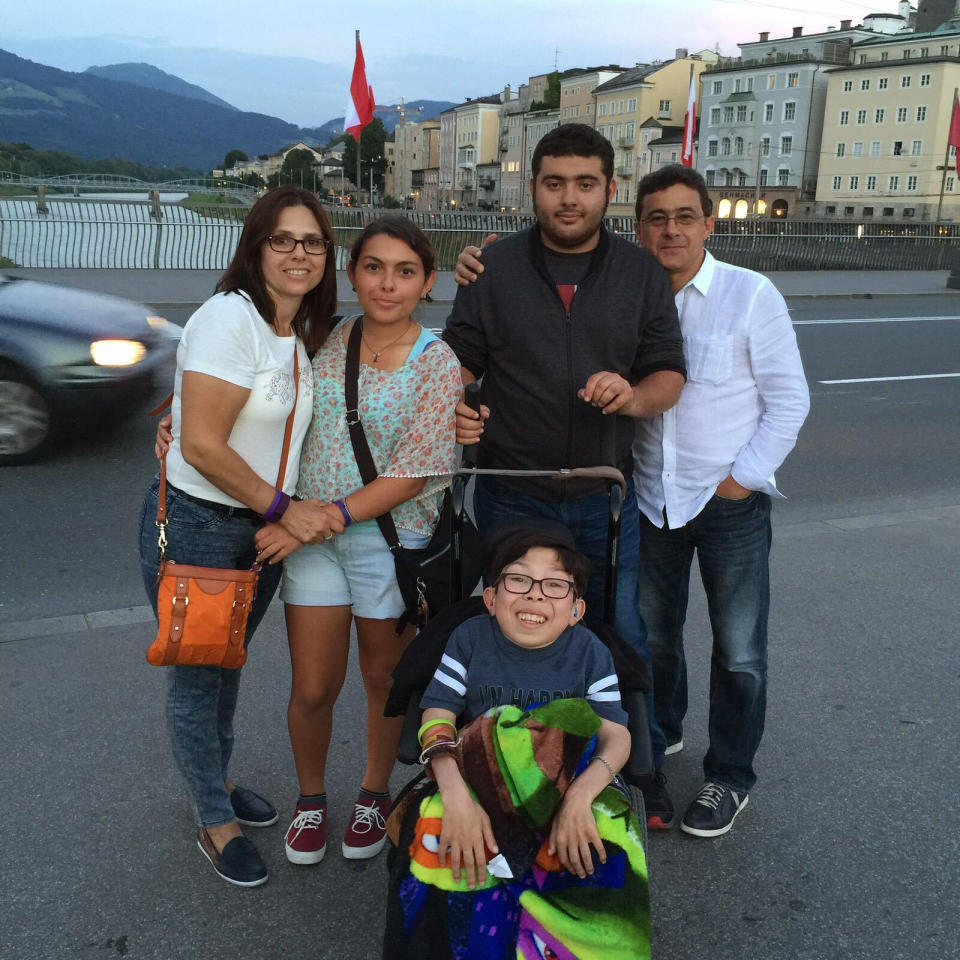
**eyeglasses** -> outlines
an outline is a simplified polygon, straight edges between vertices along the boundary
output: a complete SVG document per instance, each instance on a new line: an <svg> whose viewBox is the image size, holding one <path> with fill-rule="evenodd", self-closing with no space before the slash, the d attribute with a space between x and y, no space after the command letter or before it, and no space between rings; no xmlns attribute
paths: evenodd
<svg viewBox="0 0 960 960"><path fill-rule="evenodd" d="M682 212L673 216L669 216L660 213L656 213L642 220L643 223L652 228L657 229L665 228L671 220L679 227L689 227L704 219L704 215L697 215L690 212Z"/></svg>
<svg viewBox="0 0 960 960"><path fill-rule="evenodd" d="M292 253L299 243L302 247L305 253L312 256L318 256L325 253L330 243L326 238L313 236L300 239L287 235L267 236L266 241L272 250L279 253Z"/></svg>
<svg viewBox="0 0 960 960"><path fill-rule="evenodd" d="M528 575L517 573L505 573L499 579L497 583L501 583L506 591L513 594L526 594L530 592L535 584L539 585L543 596L550 599L565 599L575 587L574 582L556 578L536 579Z"/></svg>

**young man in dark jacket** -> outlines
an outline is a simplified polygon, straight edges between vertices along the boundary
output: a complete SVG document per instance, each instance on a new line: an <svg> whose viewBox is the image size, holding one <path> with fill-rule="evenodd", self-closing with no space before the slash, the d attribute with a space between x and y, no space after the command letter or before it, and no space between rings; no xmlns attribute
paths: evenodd
<svg viewBox="0 0 960 960"><path fill-rule="evenodd" d="M459 289L444 337L461 361L464 384L483 378L484 411L479 417L462 402L457 409L458 441L479 444L479 466L500 469L557 469L606 464L618 467L628 478L632 472L631 450L637 417L656 416L676 403L685 378L682 344L671 288L663 269L643 250L608 233L602 219L615 190L612 145L591 127L568 123L546 134L533 152L531 188L537 220L535 227L486 247L478 282ZM588 618L601 616L608 510L602 482L478 478L475 507L481 530L507 517L546 516L566 524L595 569L586 595ZM636 510L623 512L615 628L650 663L646 632L637 605L639 526ZM669 827L674 813L660 773L666 743L653 717L649 696L651 736L658 779L645 793L651 827Z"/></svg>

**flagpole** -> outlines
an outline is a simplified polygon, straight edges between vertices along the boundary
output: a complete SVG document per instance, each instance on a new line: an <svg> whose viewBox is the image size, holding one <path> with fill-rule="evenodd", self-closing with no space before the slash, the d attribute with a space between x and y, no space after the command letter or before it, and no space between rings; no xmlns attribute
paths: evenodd
<svg viewBox="0 0 960 960"><path fill-rule="evenodd" d="M356 140L357 155L356 164L356 177L357 205L360 206L361 176L360 147L360 137L362 134L362 129ZM355 30L355 49L359 49L360 39L360 30Z"/></svg>
<svg viewBox="0 0 960 960"><path fill-rule="evenodd" d="M949 165L950 135L948 132L947 142L945 148L945 154L937 212L935 222L939 223L941 218L943 202L945 190L945 182ZM953 115L957 108L958 96L958 88L955 87L954 96L951 112L951 133L952 127Z"/></svg>

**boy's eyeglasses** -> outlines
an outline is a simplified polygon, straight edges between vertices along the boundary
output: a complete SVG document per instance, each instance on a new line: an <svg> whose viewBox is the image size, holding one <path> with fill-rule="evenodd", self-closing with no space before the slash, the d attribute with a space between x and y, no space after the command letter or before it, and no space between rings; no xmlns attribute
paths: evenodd
<svg viewBox="0 0 960 960"><path fill-rule="evenodd" d="M543 596L550 599L565 599L575 587L574 582L557 578L536 579L528 575L517 573L506 573L499 578L498 583L502 584L505 590L513 594L525 594L530 592L535 584L539 585Z"/></svg>
<svg viewBox="0 0 960 960"><path fill-rule="evenodd" d="M330 242L325 237L308 237L299 240L289 235L267 236L266 241L272 250L279 253L292 253L298 244L302 245L304 252L309 255L318 256L326 252Z"/></svg>

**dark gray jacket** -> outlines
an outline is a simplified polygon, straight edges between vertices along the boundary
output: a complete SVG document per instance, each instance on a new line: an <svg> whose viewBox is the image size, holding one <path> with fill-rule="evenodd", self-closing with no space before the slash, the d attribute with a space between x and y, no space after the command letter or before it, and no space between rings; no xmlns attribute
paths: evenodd
<svg viewBox="0 0 960 960"><path fill-rule="evenodd" d="M483 381L483 401L492 409L479 448L479 466L500 469L554 469L605 464L619 467L630 478L634 419L624 416L606 417L575 395L594 372L615 371L633 384L659 369L685 373L682 343L673 294L665 272L649 253L603 230L586 274L567 313L546 267L538 226L491 244L483 252L484 271L475 283L459 289L443 336L464 366ZM597 484L504 481L506 486L552 500L582 496L598 489Z"/></svg>

